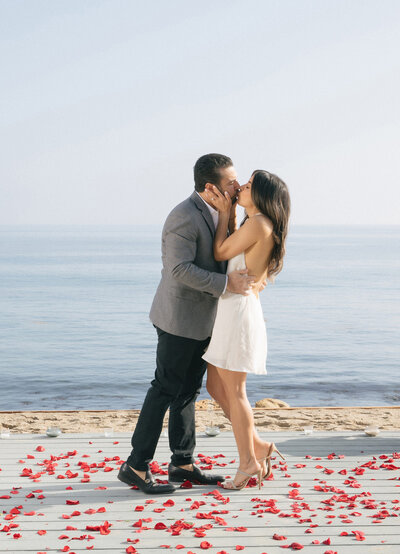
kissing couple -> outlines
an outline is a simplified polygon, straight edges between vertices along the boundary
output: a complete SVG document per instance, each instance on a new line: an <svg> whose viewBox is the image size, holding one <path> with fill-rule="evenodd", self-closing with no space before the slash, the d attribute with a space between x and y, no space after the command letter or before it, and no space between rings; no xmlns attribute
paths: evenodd
<svg viewBox="0 0 400 554"><path fill-rule="evenodd" d="M274 444L261 439L255 428L253 414L246 392L247 373L266 375L267 338L259 293L282 269L290 210L290 196L286 185L278 176L263 170L255 170L246 184L240 187L232 160L222 154L208 154L199 158L194 167L194 192L171 211L166 220L162 234L162 276L151 307L150 317L158 336L155 375L144 401L131 442L132 450L126 462L122 464L118 477L124 484L135 485L146 494L165 494L175 491L174 484L188 480L194 483L214 485L223 482L223 487L232 490L243 489L253 475L258 476L258 485L271 474L271 454L278 451ZM195 403L207 369L207 389L231 423L239 454L239 467L233 480L224 482L224 476L201 471L194 463L195 435ZM168 436L172 455L168 470L168 484L157 484L149 468L162 430L164 416L169 407ZM245 208L246 216L240 227L236 228L236 204Z"/></svg>

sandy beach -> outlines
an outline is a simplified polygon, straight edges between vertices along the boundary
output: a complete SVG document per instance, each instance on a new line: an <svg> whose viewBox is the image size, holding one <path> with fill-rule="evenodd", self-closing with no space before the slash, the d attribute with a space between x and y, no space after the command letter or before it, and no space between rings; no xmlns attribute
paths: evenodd
<svg viewBox="0 0 400 554"><path fill-rule="evenodd" d="M363 430L367 427L372 425L384 430L400 430L400 406L388 406L386 407L300 407L292 408L286 407L254 408L254 417L257 428L262 431L301 431L304 427L312 425L315 431L344 430ZM111 428L117 432L128 432L134 429L140 410L111 410L109 411L28 411L0 412L0 427L12 433L29 433L42 434L50 427L58 427L64 432L104 432L104 428ZM204 400L197 403L196 418L196 425L199 432L203 432L208 425L219 426L221 431L231 431L231 424L225 417L220 409L212 406L210 401ZM165 417L164 426L168 421L168 416Z"/></svg>

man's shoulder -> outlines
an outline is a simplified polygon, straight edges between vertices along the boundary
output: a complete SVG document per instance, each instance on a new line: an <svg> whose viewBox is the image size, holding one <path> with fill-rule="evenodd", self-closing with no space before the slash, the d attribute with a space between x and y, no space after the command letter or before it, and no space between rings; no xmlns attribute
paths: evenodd
<svg viewBox="0 0 400 554"><path fill-rule="evenodd" d="M196 205L194 194L193 194L187 198L174 207L171 211L167 217L166 222L176 219L190 219L199 211Z"/></svg>

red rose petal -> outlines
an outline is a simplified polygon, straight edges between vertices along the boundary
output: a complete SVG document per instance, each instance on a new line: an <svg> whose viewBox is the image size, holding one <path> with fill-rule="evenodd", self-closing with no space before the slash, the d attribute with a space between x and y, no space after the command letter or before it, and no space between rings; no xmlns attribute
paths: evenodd
<svg viewBox="0 0 400 554"><path fill-rule="evenodd" d="M275 540L286 540L287 538L286 536L280 535L279 535L275 533L272 538Z"/></svg>
<svg viewBox="0 0 400 554"><path fill-rule="evenodd" d="M362 531L352 531L353 535L354 534L357 541L362 541L366 540L365 535Z"/></svg>
<svg viewBox="0 0 400 554"><path fill-rule="evenodd" d="M180 488L189 489L193 487L193 486L192 482L191 482L187 480L183 482L180 486Z"/></svg>

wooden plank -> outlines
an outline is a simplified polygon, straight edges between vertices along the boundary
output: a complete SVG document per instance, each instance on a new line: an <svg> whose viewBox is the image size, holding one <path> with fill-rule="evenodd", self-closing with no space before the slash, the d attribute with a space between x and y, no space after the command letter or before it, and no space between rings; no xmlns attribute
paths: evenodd
<svg viewBox="0 0 400 554"><path fill-rule="evenodd" d="M375 438L368 438L358 432L320 433L310 437L299 433L264 433L265 440L275 440L287 455L286 463L274 460L274 481L264 481L262 489L248 488L242 491L230 492L214 487L197 487L179 490L171 496L149 497L116 481L118 458L124 459L130 451L130 433L118 433L112 438L89 434L72 434L53 439L42 436L13 436L0 442L0 496L11 496L0 500L0 529L9 522L4 518L14 506L23 506L12 522L20 526L7 532L0 532L0 551L22 553L47 551L56 552L66 544L77 554L87 551L86 546L94 545L95 552L122 553L131 544L125 540L139 538L136 552L162 552L160 544L169 544L172 551L180 544L186 545L182 552L204 552L199 543L205 539L213 545L206 551L212 554L224 551L234 554L236 543L245 546L244 552L254 554L282 552L281 544L304 543L303 553L323 554L328 549L345 554L377 553L397 554L400 550L400 532L396 524L400 503L399 471L379 467L388 461L378 456L400 449L400 432L386 432ZM238 457L232 433L224 433L215 438L198 436L197 451L209 456L223 454L226 458L213 458L216 463L228 463L225 467L214 466L214 472L234 474L236 463L229 463ZM58 461L54 475L44 474L37 483L19 475L25 466L36 472L43 469L42 461L77 449L77 455ZM157 521L168 526L182 519L197 527L212 523L214 527L207 530L205 538L195 538L191 529L184 530L178 537L165 530L153 529ZM80 483L83 473L78 463L82 461L98 464L110 457L107 463L113 471L106 472L100 467L96 473L89 473L90 483ZM87 535L86 525L99 525L108 520L112 525L110 534L105 536L93 531L94 540L72 540L73 536ZM341 494L331 489L324 492L314 490L314 485L326 485L347 493L347 500L330 506L323 502ZM156 454L157 461L167 463L170 455L167 439L161 438ZM366 468L363 475L356 475L353 469L377 457L377 471ZM67 469L79 475L73 479L57 479L57 474L65 475ZM366 539L361 542L356 541L353 530L364 531ZM331 537L331 545L311 545L313 540L322 540ZM387 509L388 517L379 520L370 516ZM361 486L357 489L345 484L353 476ZM139 528L131 527L134 523L149 518L153 520ZM41 489L46 498L29 497L31 492ZM276 514L266 511L272 500L280 512ZM89 509L103 508L107 511L90 514L83 513ZM288 537L286 541L277 541L272 538L274 533ZM362 501L375 501L375 508L370 511ZM303 499L288 496L295 488ZM75 510L82 514L63 519L63 514L71 515ZM326 458L333 451L344 458ZM77 531L66 531L67 524L77 527ZM190 510L194 501L206 503ZM164 502L172 499L175 505L164 507ZM45 452L35 452L39 444L45 447ZM238 527L247 527L245 532L230 530ZM80 501L75 505L67 505L66 500ZM225 524L218 525L217 517L223 517ZM42 537L36 533L41 529L48 531ZM20 533L23 537L13 540L13 533ZM400 468L400 460L394 459L392 464ZM58 539L61 534L69 534L69 539ZM162 513L154 512L155 508L166 508ZM210 495L217 489L222 497ZM211 518L195 517L205 513ZM141 504L144 511L134 511ZM27 459L27 454L34 455L35 459ZM348 475L338 474L345 468ZM96 490L98 486L107 487L103 490ZM34 511L36 515L22 515ZM344 530L350 535L340 536ZM12 486L21 487L17 492ZM17 463L22 458L26 463Z"/></svg>
<svg viewBox="0 0 400 554"><path fill-rule="evenodd" d="M366 545L363 543L344 547L341 546L339 554L399 554L398 546L388 545ZM268 551L262 544L257 546L246 546L243 552L246 554L282 554L283 551L278 547L268 547ZM97 546L93 552L103 552L106 554L121 554L125 552L125 548L130 545L126 543L117 548ZM323 548L318 550L318 547L305 547L301 554L323 554L327 548L331 550L331 547L324 546ZM151 554L163 552L167 553L173 551L173 548L168 549L151 547L150 549L138 549L138 554L146 552ZM219 547L206 550L207 554L219 554L222 552L227 552L227 554L235 554L236 551L231 549L228 551ZM197 548L190 550L186 549L179 551L185 554L202 554L206 551ZM37 554L37 549L23 550L15 550L11 548L6 552L30 552ZM46 553L60 552L59 548L46 548ZM89 551L85 550L76 550L71 550L69 554L78 554ZM294 552L289 549L288 552Z"/></svg>

